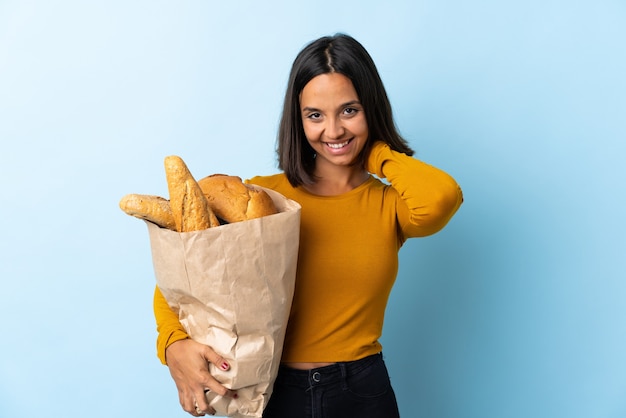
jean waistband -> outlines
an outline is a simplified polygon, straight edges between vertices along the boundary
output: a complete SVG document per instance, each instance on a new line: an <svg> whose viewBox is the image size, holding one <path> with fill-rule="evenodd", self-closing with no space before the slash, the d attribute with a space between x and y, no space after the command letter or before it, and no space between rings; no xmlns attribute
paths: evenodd
<svg viewBox="0 0 626 418"><path fill-rule="evenodd" d="M277 377L277 382L290 385L308 388L315 386L335 383L360 372L378 361L382 361L382 353L378 353L358 360L346 362L340 362L323 367L306 370L293 369L286 366L281 365Z"/></svg>

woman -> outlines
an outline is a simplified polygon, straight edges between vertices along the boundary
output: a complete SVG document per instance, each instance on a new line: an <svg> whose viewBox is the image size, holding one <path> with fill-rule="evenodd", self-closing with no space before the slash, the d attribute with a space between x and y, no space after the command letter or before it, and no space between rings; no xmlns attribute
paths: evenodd
<svg viewBox="0 0 626 418"><path fill-rule="evenodd" d="M342 34L313 41L298 54L292 66L278 136L279 175L253 177L249 182L272 189L301 204L301 237L294 299L287 329L281 365L264 417L398 417L398 407L382 357L380 343L385 307L398 270L398 251L407 238L431 235L444 227L462 203L462 193L455 180L445 173L412 157L413 151L396 130L389 101L374 63L365 49L353 38ZM182 408L194 416L214 413L203 397L205 388L226 396L238 396L219 384L208 372L207 360L227 371L230 365L209 347L190 340L157 288L155 294L155 313L159 334L157 346L160 360L168 366L178 389Z"/></svg>

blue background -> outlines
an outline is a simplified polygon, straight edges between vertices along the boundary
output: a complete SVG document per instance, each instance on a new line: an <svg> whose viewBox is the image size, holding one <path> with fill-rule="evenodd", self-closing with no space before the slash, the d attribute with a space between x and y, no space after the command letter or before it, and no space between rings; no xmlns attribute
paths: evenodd
<svg viewBox="0 0 626 418"><path fill-rule="evenodd" d="M309 40L343 30L359 39L375 59L393 104L398 126L416 150L418 157L451 173L463 187L466 202L445 230L432 237L408 242L401 251L401 271L388 308L383 344L403 416L437 418L626 418L626 289L624 203L626 116L626 4L621 0L439 1L283 2L171 1L4 1L0 2L0 139L2 143L0 265L2 335L0 345L0 417L100 417L133 416L184 417L170 373L157 361L151 301L154 279L145 225L119 210L118 201L126 193L167 194L162 162L165 155L180 154L197 177L219 172L247 177L275 172L274 140L287 76L293 58Z"/></svg>

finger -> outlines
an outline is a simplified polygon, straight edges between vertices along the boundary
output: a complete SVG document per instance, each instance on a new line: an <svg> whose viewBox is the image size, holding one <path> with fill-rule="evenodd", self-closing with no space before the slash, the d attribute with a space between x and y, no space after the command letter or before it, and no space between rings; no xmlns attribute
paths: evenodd
<svg viewBox="0 0 626 418"><path fill-rule="evenodd" d="M198 412L197 408L199 408L192 394L189 391L186 395L182 390L179 394L179 399L182 409L186 412L193 416L200 416L204 415Z"/></svg>
<svg viewBox="0 0 626 418"><path fill-rule="evenodd" d="M216 410L210 405L208 403L207 399L204 394L194 402L194 413L191 414L195 416L214 415L216 414ZM205 390L205 394L209 392L209 390Z"/></svg>
<svg viewBox="0 0 626 418"><path fill-rule="evenodd" d="M208 346L204 346L206 347L203 352L205 359L210 362L221 370L226 371L230 369L230 364L225 358L218 354L212 349Z"/></svg>
<svg viewBox="0 0 626 418"><path fill-rule="evenodd" d="M196 394L191 390L179 390L179 399L182 409L186 412L193 416L201 416L205 415L205 412L212 409L208 404L207 400L205 396L205 392L200 392L200 395Z"/></svg>
<svg viewBox="0 0 626 418"><path fill-rule="evenodd" d="M199 406L195 406L194 410L194 414L193 412L192 415L197 416L203 416L206 414L206 410L202 408Z"/></svg>
<svg viewBox="0 0 626 418"><path fill-rule="evenodd" d="M195 416L201 416L206 414L211 415L215 415L216 411L213 407L209 405L205 394L211 391L209 389L205 389L203 394L194 402L195 408L194 406L194 411L197 415Z"/></svg>
<svg viewBox="0 0 626 418"><path fill-rule="evenodd" d="M207 373L203 376L205 384L205 389L210 390L222 396L237 398L236 392L228 389L220 384L213 376ZM205 346L202 354L206 360L210 362L217 367L224 371L228 371L230 368L230 364L225 358L218 354L209 346Z"/></svg>
<svg viewBox="0 0 626 418"><path fill-rule="evenodd" d="M224 397L228 397L238 399L238 395L236 391L229 389L225 387L215 379L211 377L211 381L207 380L205 383L205 388L204 393L211 391L220 396Z"/></svg>
<svg viewBox="0 0 626 418"><path fill-rule="evenodd" d="M196 412L201 411L204 413L208 411L212 410L212 408L208 403L208 401L205 394L205 391L201 391L197 393L195 393L195 397L194 408Z"/></svg>
<svg viewBox="0 0 626 418"><path fill-rule="evenodd" d="M202 393L198 393L193 399L193 408L187 409L183 408L192 415L197 416L202 416L205 414L211 415L215 415L216 411L208 402L206 394L212 391L206 387ZM226 389L226 392L222 396L235 398L236 400L238 398L238 394L232 390ZM222 386L218 384L220 387Z"/></svg>

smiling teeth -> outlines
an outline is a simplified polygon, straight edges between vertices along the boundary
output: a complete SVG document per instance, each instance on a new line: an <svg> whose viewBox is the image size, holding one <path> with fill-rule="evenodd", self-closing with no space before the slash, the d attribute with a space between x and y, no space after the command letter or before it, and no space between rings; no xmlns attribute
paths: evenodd
<svg viewBox="0 0 626 418"><path fill-rule="evenodd" d="M348 141L346 141L342 143L336 143L330 144L332 143L327 143L327 145L331 148L335 149L339 149L345 146L350 142Z"/></svg>

